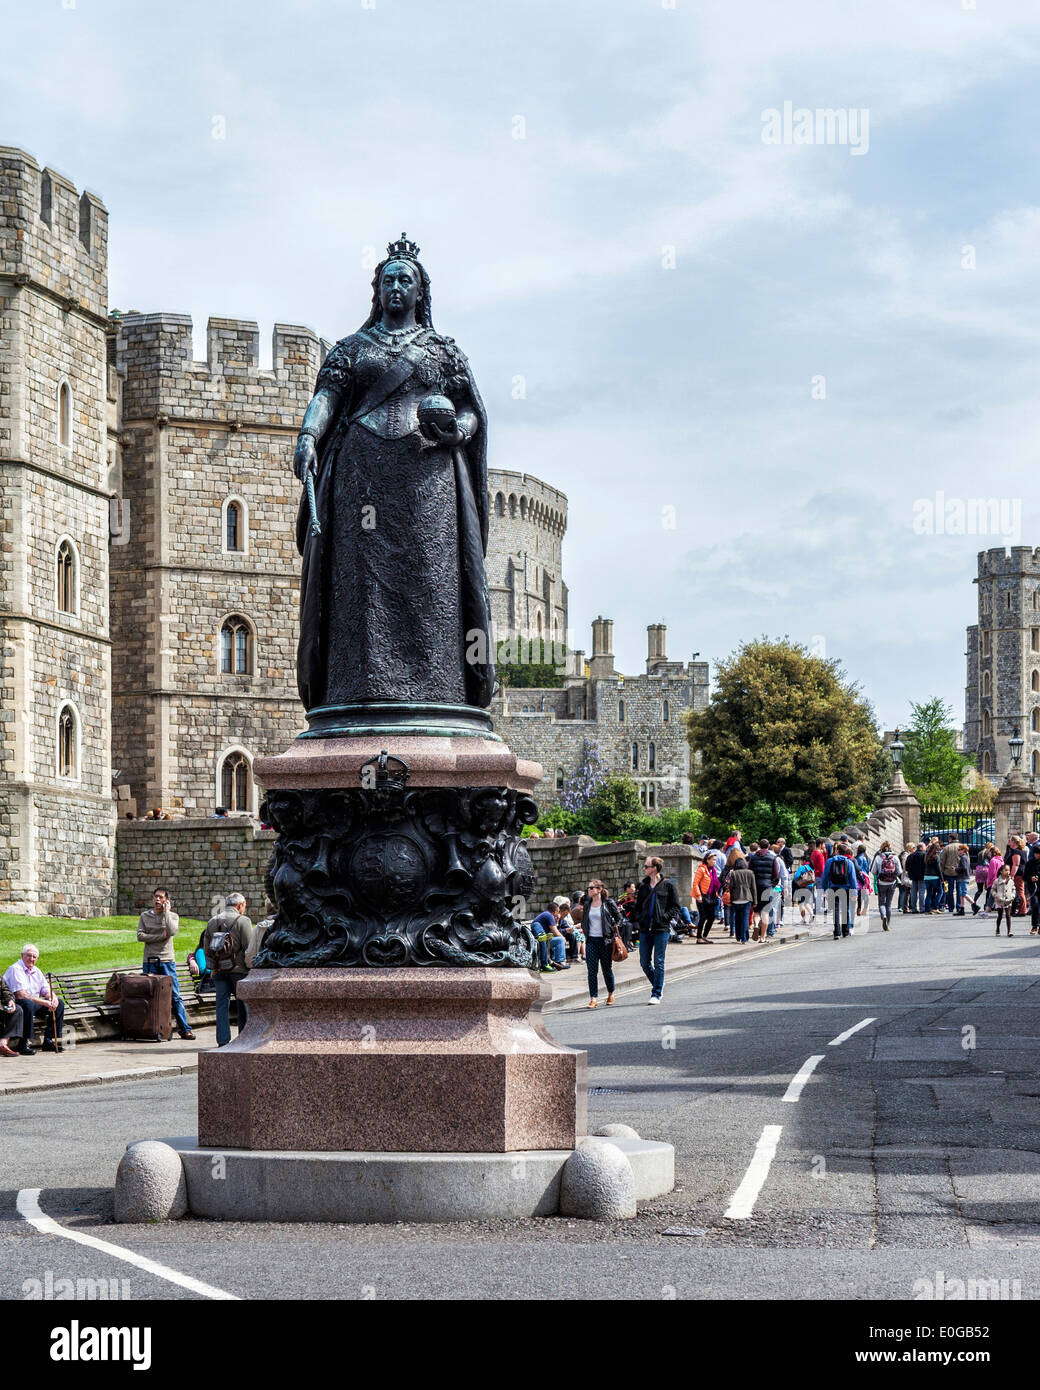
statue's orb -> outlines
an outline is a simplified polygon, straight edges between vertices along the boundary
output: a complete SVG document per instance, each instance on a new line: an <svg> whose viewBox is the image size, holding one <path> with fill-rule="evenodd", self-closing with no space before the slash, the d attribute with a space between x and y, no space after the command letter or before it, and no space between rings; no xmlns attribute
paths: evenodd
<svg viewBox="0 0 1040 1390"><path fill-rule="evenodd" d="M421 428L426 434L428 425L433 424L443 428L449 428L455 423L456 417L455 407L450 399L442 395L433 394L425 397L419 404L417 410L417 417Z"/></svg>
<svg viewBox="0 0 1040 1390"><path fill-rule="evenodd" d="M400 835L373 834L366 838L356 849L351 862L352 877L357 891L370 908L386 918L407 910L417 902L426 886L428 878L428 869L420 847L410 838Z"/></svg>

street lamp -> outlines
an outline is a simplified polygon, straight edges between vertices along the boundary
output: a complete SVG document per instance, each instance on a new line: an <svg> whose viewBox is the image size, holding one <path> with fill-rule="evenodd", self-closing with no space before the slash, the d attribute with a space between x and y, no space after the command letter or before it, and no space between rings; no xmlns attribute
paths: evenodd
<svg viewBox="0 0 1040 1390"><path fill-rule="evenodd" d="M901 768L903 760L905 745L900 739L900 732L898 728L895 731L895 736L889 747L894 765L897 769Z"/></svg>
<svg viewBox="0 0 1040 1390"><path fill-rule="evenodd" d="M1020 734L1019 728L1016 724L1013 735L1009 738L1008 743L1014 769L1017 771L1020 765L1024 745L1024 741Z"/></svg>

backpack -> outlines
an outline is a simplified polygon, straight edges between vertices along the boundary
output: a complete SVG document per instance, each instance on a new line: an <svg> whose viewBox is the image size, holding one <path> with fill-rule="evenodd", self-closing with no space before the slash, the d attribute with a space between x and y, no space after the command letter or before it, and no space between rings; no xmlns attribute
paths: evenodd
<svg viewBox="0 0 1040 1390"><path fill-rule="evenodd" d="M235 969L237 950L234 929L242 918L238 916L230 926L226 925L223 918L213 918L208 926L212 928L216 922L221 926L211 931L209 951L214 961L214 973L229 973Z"/></svg>
<svg viewBox="0 0 1040 1390"><path fill-rule="evenodd" d="M850 880L849 861L842 856L835 855L830 862L829 875L829 882L832 887L848 887Z"/></svg>
<svg viewBox="0 0 1040 1390"><path fill-rule="evenodd" d="M814 876L813 867L809 864L802 864L794 875L793 884L796 888L807 876Z"/></svg>
<svg viewBox="0 0 1040 1390"><path fill-rule="evenodd" d="M878 873L878 881L887 884L895 883L898 875L898 866L895 857L890 853L885 852L881 858Z"/></svg>
<svg viewBox="0 0 1040 1390"><path fill-rule="evenodd" d="M975 867L974 876L976 884L980 886L985 886L988 874L987 865L981 862Z"/></svg>

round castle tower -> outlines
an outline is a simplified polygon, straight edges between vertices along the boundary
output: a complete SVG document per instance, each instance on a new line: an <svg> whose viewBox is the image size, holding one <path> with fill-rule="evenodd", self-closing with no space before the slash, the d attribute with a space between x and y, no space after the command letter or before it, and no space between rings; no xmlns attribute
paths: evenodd
<svg viewBox="0 0 1040 1390"><path fill-rule="evenodd" d="M496 641L516 636L566 642L568 617L567 590L562 578L562 543L567 523L567 498L561 491L524 472L488 469L490 524L487 571Z"/></svg>

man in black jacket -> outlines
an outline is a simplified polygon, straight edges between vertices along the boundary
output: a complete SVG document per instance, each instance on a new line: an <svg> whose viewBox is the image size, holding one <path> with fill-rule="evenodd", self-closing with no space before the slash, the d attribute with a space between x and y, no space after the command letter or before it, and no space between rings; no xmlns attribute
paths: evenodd
<svg viewBox="0 0 1040 1390"><path fill-rule="evenodd" d="M774 886L780 881L780 871L776 856L772 853L768 839L763 838L759 843L757 848L749 857L747 863L755 876L757 892L756 910L759 916L759 921L751 939L764 940L769 924L769 911L772 904Z"/></svg>
<svg viewBox="0 0 1040 1390"><path fill-rule="evenodd" d="M640 884L633 915L639 927L640 964L651 985L650 1005L660 1004L663 991L665 954L670 932L680 918L678 893L673 880L663 878L663 861L655 857L647 857L643 865L647 875Z"/></svg>
<svg viewBox="0 0 1040 1390"><path fill-rule="evenodd" d="M924 880L925 874L925 852L923 844L919 844L906 858L904 868L911 881L910 908L911 913L924 912L925 896Z"/></svg>

